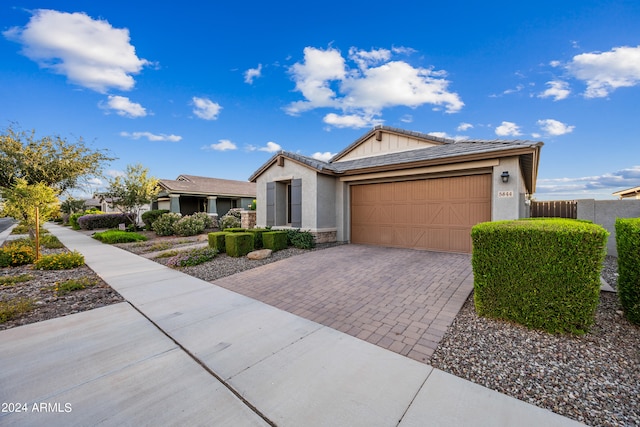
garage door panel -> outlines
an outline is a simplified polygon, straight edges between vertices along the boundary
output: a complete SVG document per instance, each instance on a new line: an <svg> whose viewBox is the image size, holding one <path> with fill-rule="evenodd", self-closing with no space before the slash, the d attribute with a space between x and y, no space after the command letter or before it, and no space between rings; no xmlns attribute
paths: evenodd
<svg viewBox="0 0 640 427"><path fill-rule="evenodd" d="M471 252L470 228L480 222L489 221L491 217L491 175L481 175L420 180L386 183L352 185L351 190L351 241L355 243L374 244L378 245L458 252Z"/></svg>

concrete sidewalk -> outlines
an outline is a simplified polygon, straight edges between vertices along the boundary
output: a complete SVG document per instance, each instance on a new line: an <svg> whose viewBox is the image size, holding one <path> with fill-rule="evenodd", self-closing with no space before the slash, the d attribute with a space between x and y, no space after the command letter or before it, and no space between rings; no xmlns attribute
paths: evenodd
<svg viewBox="0 0 640 427"><path fill-rule="evenodd" d="M70 249L84 253L86 263L129 302L0 332L0 395L2 402L25 403L26 412L0 412L0 425L172 425L385 426L464 425L483 426L567 426L579 423L469 382L319 324L221 288L59 226L47 226ZM50 411L34 412L34 406Z"/></svg>

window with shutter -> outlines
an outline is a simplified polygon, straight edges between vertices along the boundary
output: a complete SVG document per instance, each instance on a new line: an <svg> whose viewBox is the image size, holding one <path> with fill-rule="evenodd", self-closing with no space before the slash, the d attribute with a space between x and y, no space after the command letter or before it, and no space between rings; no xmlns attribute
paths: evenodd
<svg viewBox="0 0 640 427"><path fill-rule="evenodd" d="M291 182L290 207L290 212L291 212L290 218L291 226L299 228L302 226L302 179L293 179Z"/></svg>
<svg viewBox="0 0 640 427"><path fill-rule="evenodd" d="M275 222L275 198L276 182L267 182L266 203L266 226L272 226L276 225Z"/></svg>

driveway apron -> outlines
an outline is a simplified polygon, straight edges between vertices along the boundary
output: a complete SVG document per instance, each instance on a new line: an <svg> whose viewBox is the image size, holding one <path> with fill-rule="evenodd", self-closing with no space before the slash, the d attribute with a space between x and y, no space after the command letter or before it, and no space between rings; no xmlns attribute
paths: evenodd
<svg viewBox="0 0 640 427"><path fill-rule="evenodd" d="M448 328L473 289L470 255L349 244L333 247L296 256L214 281L215 285L231 290L419 361L428 362Z"/></svg>

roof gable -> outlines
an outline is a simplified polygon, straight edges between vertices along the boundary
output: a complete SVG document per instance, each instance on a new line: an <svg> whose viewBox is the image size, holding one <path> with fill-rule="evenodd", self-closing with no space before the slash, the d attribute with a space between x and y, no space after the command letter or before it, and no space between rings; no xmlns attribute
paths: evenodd
<svg viewBox="0 0 640 427"><path fill-rule="evenodd" d="M455 141L426 134L404 130L396 128L381 126L376 126L372 130L337 154L330 161L335 162L348 161L366 157L376 156L406 151L451 143Z"/></svg>

